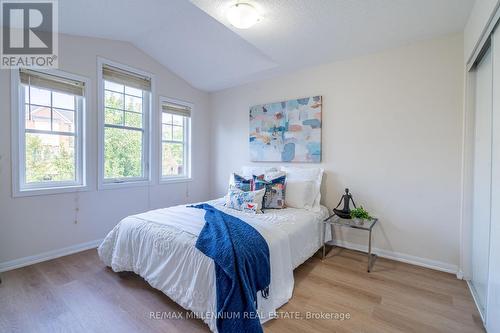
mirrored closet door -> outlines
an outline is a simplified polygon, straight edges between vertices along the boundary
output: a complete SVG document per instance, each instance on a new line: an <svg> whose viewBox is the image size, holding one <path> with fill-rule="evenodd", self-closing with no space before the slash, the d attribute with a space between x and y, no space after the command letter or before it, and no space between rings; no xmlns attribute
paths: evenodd
<svg viewBox="0 0 500 333"><path fill-rule="evenodd" d="M489 271L486 313L486 325L488 332L492 333L496 332L500 332L500 29L497 28L497 32L492 35L493 75L493 90L492 139L492 162L491 211L490 234Z"/></svg>
<svg viewBox="0 0 500 333"><path fill-rule="evenodd" d="M468 75L472 83L469 96L473 96L473 146L472 163L473 167L472 194L471 255L470 287L488 332L500 332L500 205L500 30L489 35L489 38Z"/></svg>
<svg viewBox="0 0 500 333"><path fill-rule="evenodd" d="M482 314L485 313L487 294L488 273L489 259L490 217L491 189L491 151L492 133L491 129L492 119L492 99L493 77L491 48L489 46L478 63L475 72L475 106L474 153L474 177L473 212L472 237L472 273L471 286L478 306Z"/></svg>

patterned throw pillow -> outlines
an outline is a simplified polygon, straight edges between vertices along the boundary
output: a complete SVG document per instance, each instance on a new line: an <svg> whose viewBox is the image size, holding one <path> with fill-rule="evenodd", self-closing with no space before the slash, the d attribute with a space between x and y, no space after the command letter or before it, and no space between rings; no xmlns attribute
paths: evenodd
<svg viewBox="0 0 500 333"><path fill-rule="evenodd" d="M258 190L263 189L267 190L264 196L263 209L280 209L285 208L285 192L286 174L278 172L265 175L253 176L253 190Z"/></svg>
<svg viewBox="0 0 500 333"><path fill-rule="evenodd" d="M231 187L228 192L225 198L225 203L226 207L250 213L262 213L262 204L264 195L267 190L263 189L256 191L246 191L246 192L234 187Z"/></svg>
<svg viewBox="0 0 500 333"><path fill-rule="evenodd" d="M253 179L247 179L235 173L233 173L234 183L234 187L243 191L251 191L253 186Z"/></svg>

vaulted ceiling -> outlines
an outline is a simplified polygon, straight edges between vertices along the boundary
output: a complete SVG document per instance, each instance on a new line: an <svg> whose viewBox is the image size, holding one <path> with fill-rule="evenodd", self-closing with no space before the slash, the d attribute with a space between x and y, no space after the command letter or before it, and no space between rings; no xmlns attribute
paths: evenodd
<svg viewBox="0 0 500 333"><path fill-rule="evenodd" d="M245 30L236 29L229 24L225 16L225 9L237 1L228 0L59 0L59 26L60 32L77 35L112 39L130 42L151 56L195 87L207 91L215 91L288 72L305 67L366 54L420 40L462 31L475 0L247 0L259 9L263 19L252 28Z"/></svg>

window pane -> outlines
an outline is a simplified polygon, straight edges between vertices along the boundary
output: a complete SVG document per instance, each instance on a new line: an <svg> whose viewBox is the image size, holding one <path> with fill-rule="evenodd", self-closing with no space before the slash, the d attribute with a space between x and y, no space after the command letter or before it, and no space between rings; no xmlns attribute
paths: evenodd
<svg viewBox="0 0 500 333"><path fill-rule="evenodd" d="M53 107L66 109L75 110L75 96L73 95L55 92L53 92L53 101L52 99Z"/></svg>
<svg viewBox="0 0 500 333"><path fill-rule="evenodd" d="M163 112L162 115L162 123L167 124L172 124L172 114L167 113Z"/></svg>
<svg viewBox="0 0 500 333"><path fill-rule="evenodd" d="M184 153L183 144L169 143L163 143L162 166L162 176L176 176L184 174Z"/></svg>
<svg viewBox="0 0 500 333"><path fill-rule="evenodd" d="M105 158L105 178L109 179L116 178L141 177L143 176L142 164L142 132L140 131L112 128L105 128L104 156Z"/></svg>
<svg viewBox="0 0 500 333"><path fill-rule="evenodd" d="M113 108L122 109L124 108L124 95L122 94L117 93L109 91L105 91L105 107L109 107Z"/></svg>
<svg viewBox="0 0 500 333"><path fill-rule="evenodd" d="M75 144L74 137L61 135L47 134L38 134L26 133L26 148L25 152L26 164L26 183L32 183L56 181L75 181Z"/></svg>
<svg viewBox="0 0 500 333"><path fill-rule="evenodd" d="M50 107L34 106L30 106L25 105L25 127L28 129L44 130L49 131L51 130L51 111Z"/></svg>
<svg viewBox="0 0 500 333"><path fill-rule="evenodd" d="M53 115L52 130L62 132L75 132L75 112L66 110L58 109L53 109Z"/></svg>
<svg viewBox="0 0 500 333"><path fill-rule="evenodd" d="M125 112L125 126L138 128L142 128L142 114L135 113L131 112Z"/></svg>
<svg viewBox="0 0 500 333"><path fill-rule="evenodd" d="M142 90L126 86L125 87L125 94L131 95L139 97L143 98L142 97Z"/></svg>
<svg viewBox="0 0 500 333"><path fill-rule="evenodd" d="M173 124L176 125L182 126L183 124L184 117L182 116L176 115L172 115L173 117Z"/></svg>
<svg viewBox="0 0 500 333"><path fill-rule="evenodd" d="M169 125L162 124L162 140L166 140L171 141L172 139L172 127L173 126Z"/></svg>
<svg viewBox="0 0 500 333"><path fill-rule="evenodd" d="M24 89L24 93L25 103L28 104L29 104L29 86L27 85L22 85L23 89Z"/></svg>
<svg viewBox="0 0 500 333"><path fill-rule="evenodd" d="M183 141L184 137L183 132L183 127L179 126L173 126L173 140L176 141Z"/></svg>
<svg viewBox="0 0 500 333"><path fill-rule="evenodd" d="M127 110L129 111L142 112L142 98L131 96L126 95L125 98L126 111Z"/></svg>
<svg viewBox="0 0 500 333"><path fill-rule="evenodd" d="M120 84L108 81L104 81L105 83L105 88L106 90L110 90L122 93L124 92L124 86Z"/></svg>
<svg viewBox="0 0 500 333"><path fill-rule="evenodd" d="M50 90L41 89L36 87L31 86L30 91L30 103L33 104L41 105L46 106L51 106L51 94Z"/></svg>
<svg viewBox="0 0 500 333"><path fill-rule="evenodd" d="M105 111L105 122L106 124L117 125L123 125L124 123L123 114L124 112L120 110L106 108Z"/></svg>

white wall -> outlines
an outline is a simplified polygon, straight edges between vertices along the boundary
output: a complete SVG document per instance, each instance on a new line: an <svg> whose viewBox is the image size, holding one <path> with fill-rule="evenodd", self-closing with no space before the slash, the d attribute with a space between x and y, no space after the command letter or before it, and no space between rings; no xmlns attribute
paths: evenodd
<svg viewBox="0 0 500 333"><path fill-rule="evenodd" d="M500 3L500 0L475 0L474 6L470 15L468 21L464 30L464 60L467 62L469 58L472 54L476 45L479 41L482 36L484 30L487 26L496 9Z"/></svg>
<svg viewBox="0 0 500 333"><path fill-rule="evenodd" d="M0 69L0 261L0 269L8 264L17 263L13 260L97 240L103 238L120 219L128 215L154 208L209 199L208 168L204 166L209 156L208 146L209 130L206 124L209 120L208 109L208 94L195 89L135 47L128 43L108 40L61 35L59 59L60 69L90 78L91 82L91 97L88 103L87 117L90 134L88 139L89 179L90 190L86 192L17 198L12 198L11 191L10 130L10 71ZM97 191L97 104L96 97L97 55L155 74L156 82L156 95L152 97L158 102L158 95L177 98L195 103L192 121L193 144L192 151L192 168L193 182L163 185L153 185L149 187L142 187ZM74 223L76 217L78 224Z"/></svg>
<svg viewBox="0 0 500 333"><path fill-rule="evenodd" d="M254 104L318 94L323 95L323 166L326 170L322 202L331 208L337 201L344 187L350 186L356 200L382 219L375 233L375 246L386 253L451 270L458 264L460 167L464 48L462 35L455 35L359 58L315 67L282 77L251 84L208 95L193 88L129 43L61 35L60 45L60 69L91 78L92 83L89 107L89 191L76 194L63 194L12 199L11 191L10 128L10 72L0 70L0 203L0 267L21 258L100 239L123 217L147 209L204 200L225 194L228 173L248 163L248 107ZM96 191L97 145L96 59L97 55L156 74L157 94L186 100L195 103L193 119L193 183ZM343 230L340 238L356 244L365 244L364 233L347 233Z"/></svg>
<svg viewBox="0 0 500 333"><path fill-rule="evenodd" d="M250 162L248 147L248 110L251 105L319 94L323 96L323 161L321 165L326 171L323 189L323 203L331 208L336 204L345 186L350 188L356 200L381 220L374 234L374 245L384 254L456 272L459 261L459 230L463 89L463 34L416 43L412 45L350 60L328 64L300 71L293 74L211 94L212 124L212 195L221 197L226 190L229 173ZM355 244L366 244L366 234L358 231L348 232L342 230L339 238Z"/></svg>

